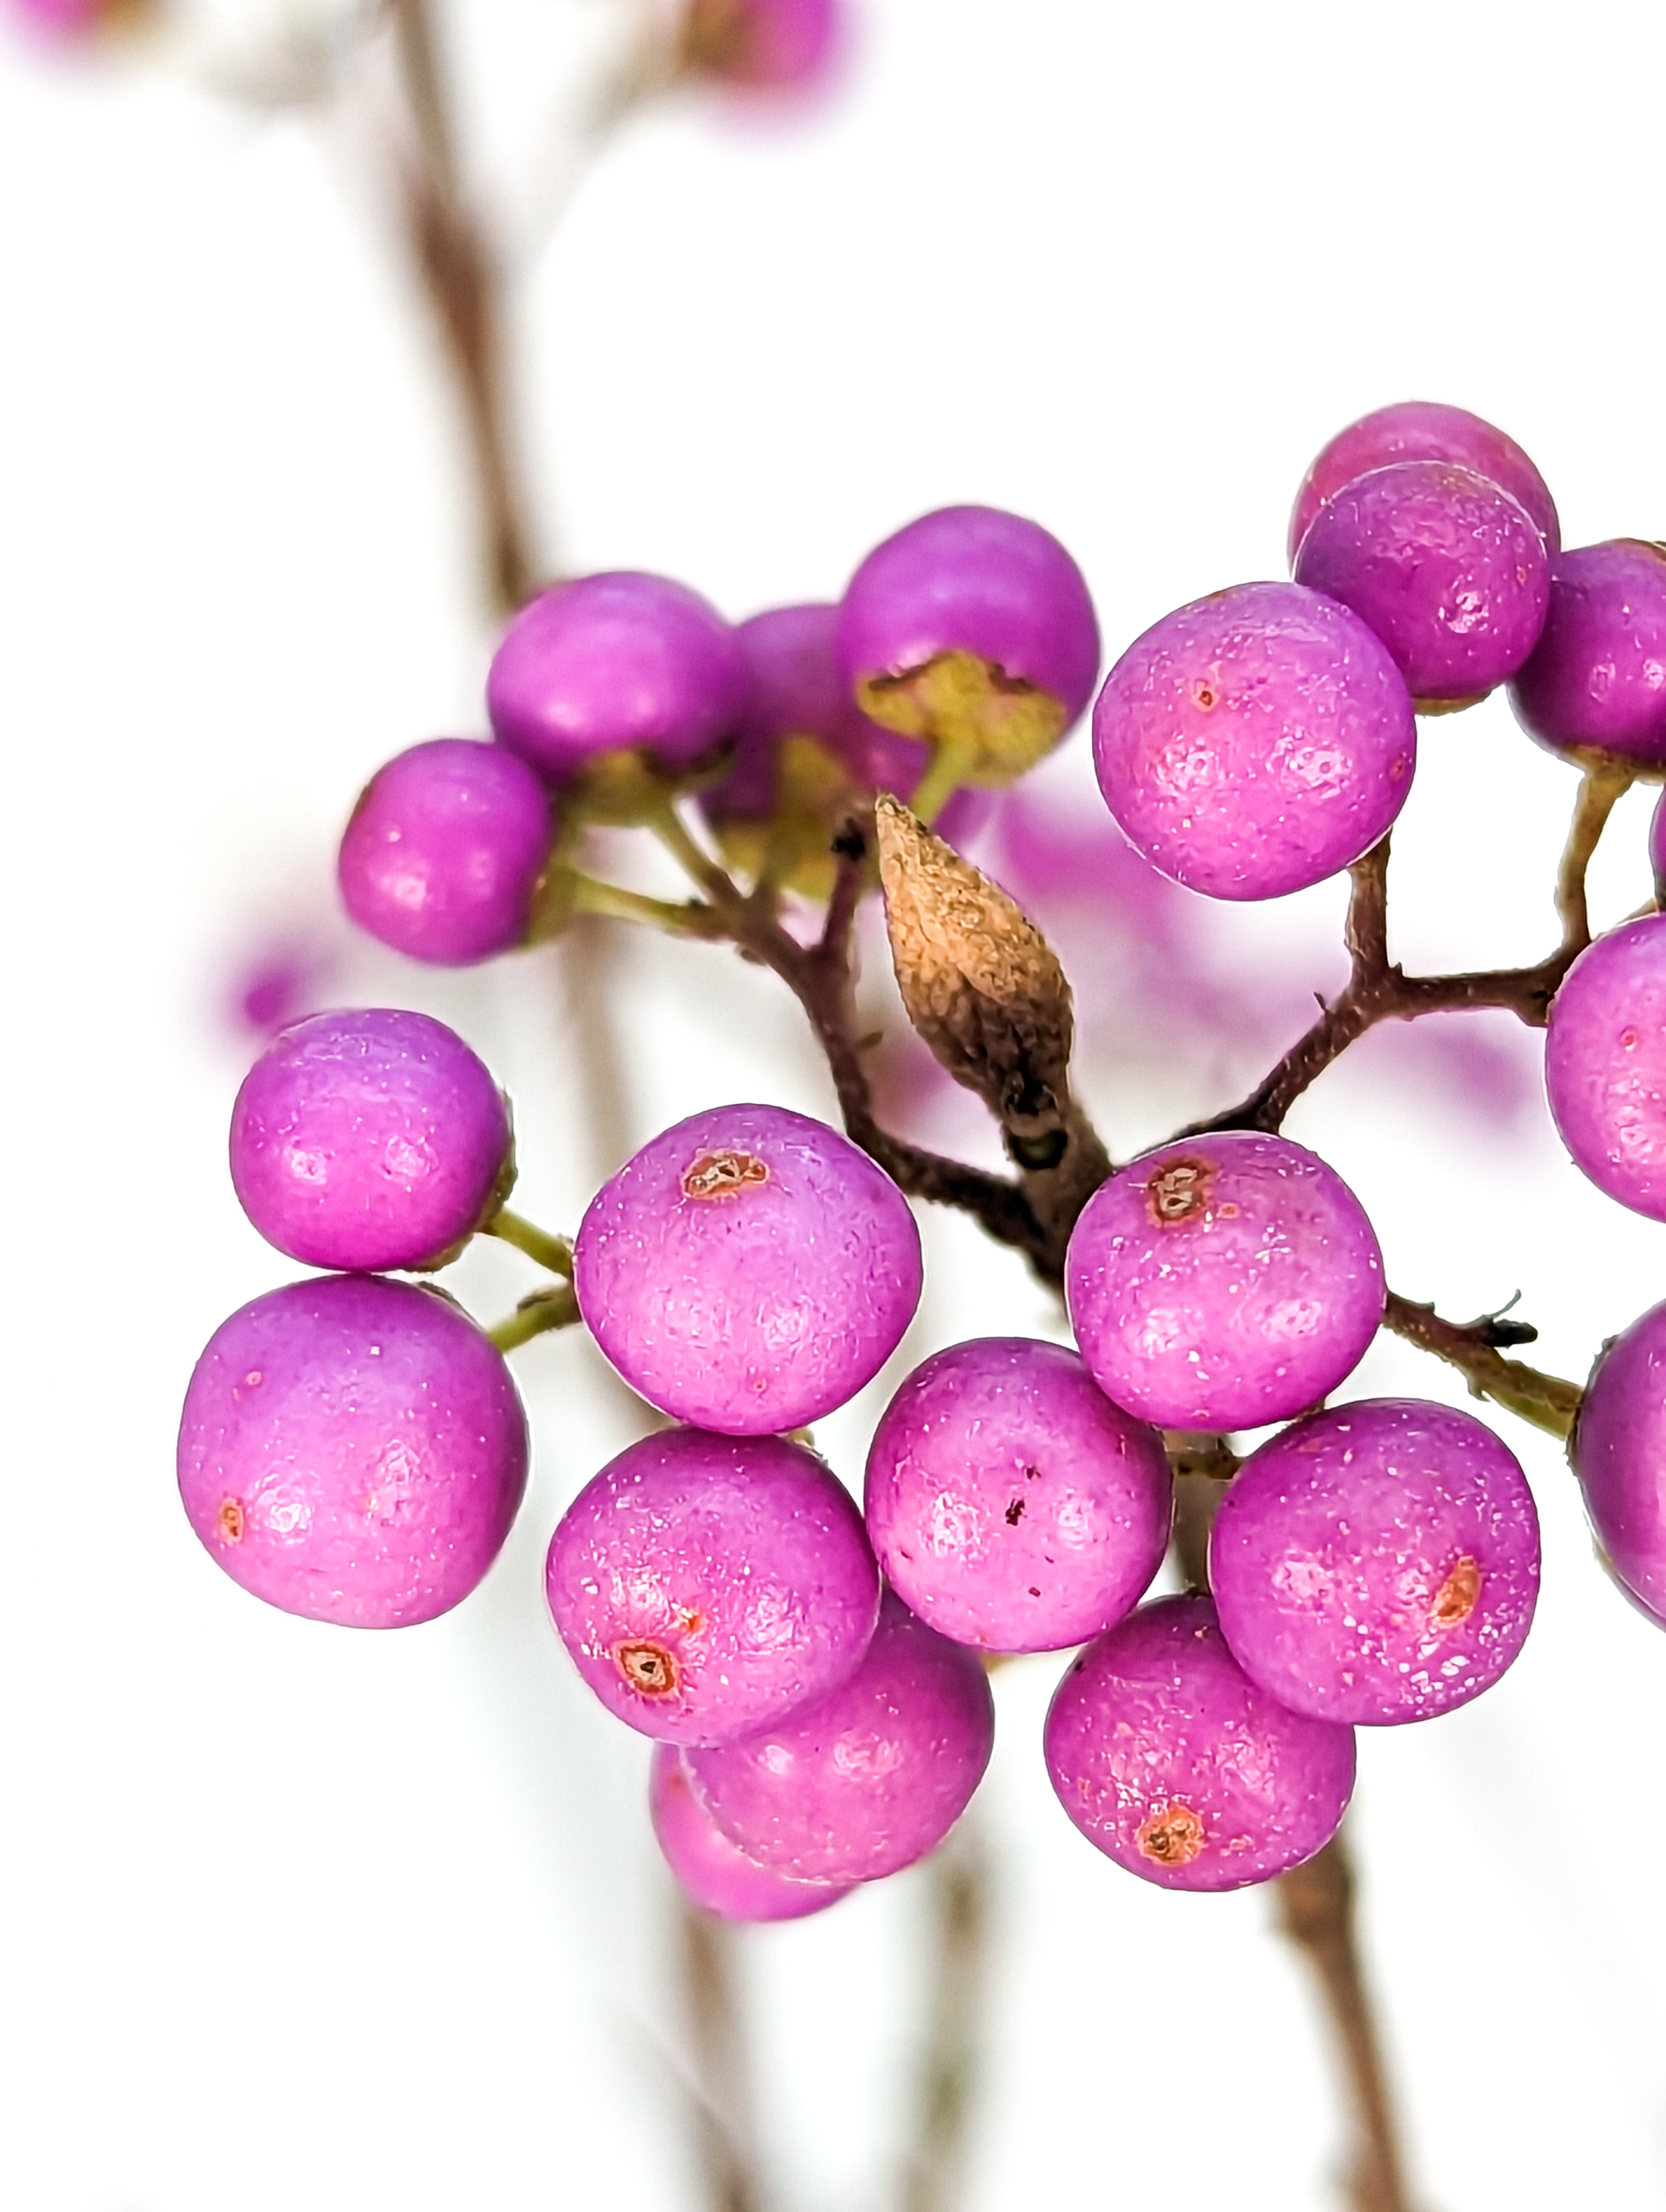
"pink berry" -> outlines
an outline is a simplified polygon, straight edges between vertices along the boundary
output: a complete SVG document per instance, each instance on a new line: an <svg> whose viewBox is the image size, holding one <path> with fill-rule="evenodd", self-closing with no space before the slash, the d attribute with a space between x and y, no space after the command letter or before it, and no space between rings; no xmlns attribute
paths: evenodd
<svg viewBox="0 0 1666 2212"><path fill-rule="evenodd" d="M598 755L641 748L662 769L687 769L728 735L747 704L747 671L733 629L707 601L678 582L635 572L611 572L556 586L532 601L513 621L492 663L486 690L489 711L496 740L557 784L568 782Z"/></svg>
<svg viewBox="0 0 1666 2212"><path fill-rule="evenodd" d="M1620 1585L1657 1624L1666 1625L1666 1301L1652 1306L1604 1347L1590 1379L1571 1443L1571 1455L1598 1542Z"/></svg>
<svg viewBox="0 0 1666 2212"><path fill-rule="evenodd" d="M441 1291L368 1276L339 1275L300 1281L253 1300L220 1326L198 1360L186 1394L179 1441L179 1483L191 1525L217 1564L246 1589L285 1612L351 1626L386 1629L432 1619L455 1606L481 1582L504 1541L525 1490L528 1448L525 1416L504 1361L489 1339Z"/></svg>
<svg viewBox="0 0 1666 2212"><path fill-rule="evenodd" d="M584 1679L613 1714L650 1737L680 1743L726 1743L818 1698L850 1674L867 1647L879 1609L879 1577L854 1502L816 1455L782 1437L723 1436L677 1428L644 1438L619 1455L584 1487L562 1519L549 1546L544 1585L553 1620Z"/></svg>
<svg viewBox="0 0 1666 2212"><path fill-rule="evenodd" d="M703 1909L726 1920L759 1923L795 1919L824 1911L848 1893L849 1885L797 1881L757 1866L722 1834L694 1796L680 1747L662 1742L655 1747L651 1766L649 1803L654 1831L667 1864L687 1896Z"/></svg>
<svg viewBox="0 0 1666 2212"><path fill-rule="evenodd" d="M824 80L836 58L842 26L838 0L688 0L681 41L686 65L695 72L747 93L800 91Z"/></svg>
<svg viewBox="0 0 1666 2212"><path fill-rule="evenodd" d="M230 1167L236 1194L254 1225L279 1251L314 1267L375 1271L433 1266L495 1211L513 1168L508 1110L487 1068L453 1030L426 1015L398 1009L316 1013L281 1031L251 1069L239 1091L231 1121Z"/></svg>
<svg viewBox="0 0 1666 2212"><path fill-rule="evenodd" d="M879 1879L917 1861L940 1843L970 1801L987 1766L994 1741L993 1703L983 1667L970 1652L925 1627L888 1592L876 1632L860 1668L831 1694L781 1723L721 1747L691 1750L685 1761L696 1797L721 1831L756 1864L795 1878L847 1883Z"/></svg>
<svg viewBox="0 0 1666 2212"><path fill-rule="evenodd" d="M1560 548L1560 528L1554 503L1536 467L1519 446L1486 421L1462 409L1437 403L1409 401L1379 409L1353 423L1330 441L1310 466L1298 495L1289 527L1288 552L1292 566L1307 532L1322 508L1341 490L1370 471L1403 461L1430 460L1456 463L1495 483L1518 501L1532 519L1551 557Z"/></svg>
<svg viewBox="0 0 1666 2212"><path fill-rule="evenodd" d="M450 738L425 743L398 755L377 772L357 802L341 844L337 876L344 901L354 921L376 939L413 958L441 965L470 965L520 944L527 934L534 892L546 864L554 833L550 802L536 774L502 746Z"/></svg>
<svg viewBox="0 0 1666 2212"><path fill-rule="evenodd" d="M779 1433L814 1421L842 1405L873 1377L900 1341L921 1296L921 1263L918 1231L901 1191L862 1152L824 1124L778 1107L742 1104L710 1109L677 1124L647 1144L593 1200L575 1242L575 1287L582 1315L609 1360L649 1402L684 1421L733 1435Z"/></svg>
<svg viewBox="0 0 1666 2212"><path fill-rule="evenodd" d="M1426 1719L1467 1703L1493 1684L1521 1651L1532 1620L1538 1589L1540 1545L1535 1503L1518 1462L1491 1430L1462 1412L1408 1399L1358 1401L1308 1417L1262 1445L1228 1486L1210 1538L1210 1579L1222 1631L1235 1658L1252 1680L1286 1707L1319 1720L1383 1726Z"/></svg>
<svg viewBox="0 0 1666 2212"><path fill-rule="evenodd" d="M1348 605L1385 644L1415 701L1448 705L1473 702L1516 672L1537 643L1548 605L1551 568L1539 530L1524 508L1497 484L1449 461L1419 460L1377 470L1337 492L1309 529L1293 567L1296 580Z"/></svg>
<svg viewBox="0 0 1666 2212"><path fill-rule="evenodd" d="M1233 1131L1170 1144L1128 1165L1100 1187L1080 1214L1066 1256L1066 1294L1076 1338L1094 1381L1118 1405L1158 1426L1231 1431L1286 1419L1315 1405L1353 1371L1379 1328L1386 1300L1380 1250L1369 1221L1351 1190L1320 1158L1283 1138Z"/></svg>
<svg viewBox="0 0 1666 2212"><path fill-rule="evenodd" d="M1218 592L1170 614L1134 641L1110 671L1093 713L1094 762L1102 791L1113 815L1139 853L1179 883L1218 898L1268 898L1313 884L1359 859L1392 825L1410 789L1415 759L1415 723L1410 696L1385 647L1349 608L1298 584L1251 583Z"/></svg>
<svg viewBox="0 0 1666 2212"><path fill-rule="evenodd" d="M1607 1194L1640 1214L1666 1221L1666 915L1651 915L1626 923L1596 939L1573 963L1552 1003L1546 1036L1545 1084L1553 1119L1577 1166Z"/></svg>
<svg viewBox="0 0 1666 2212"><path fill-rule="evenodd" d="M1510 696L1517 720L1534 738L1553 750L1608 753L1651 767L1666 766L1666 550L1655 544L1624 538L1561 554L1554 564L1547 616L1536 647L1511 684Z"/></svg>
<svg viewBox="0 0 1666 2212"><path fill-rule="evenodd" d="M1355 1745L1352 1729L1293 1714L1253 1685L1229 1651L1209 1599L1183 1595L1143 1606L1079 1654L1061 1681L1047 1715L1043 1742L1049 1776L1066 1812L1089 1840L1126 1869L1164 1887L1219 1892L1266 1880L1310 1858L1338 1829L1354 1784Z"/></svg>
<svg viewBox="0 0 1666 2212"><path fill-rule="evenodd" d="M1162 1562L1170 1533L1171 1479L1160 1437L1109 1402L1075 1353L1052 1343L1020 1338L991 1338L960 1344L933 1356L904 1381L880 1420L866 1463L866 1510L869 1533L888 1580L914 1612L940 1633L974 1647L1007 1653L1062 1649L1109 1628L1140 1597Z"/></svg>

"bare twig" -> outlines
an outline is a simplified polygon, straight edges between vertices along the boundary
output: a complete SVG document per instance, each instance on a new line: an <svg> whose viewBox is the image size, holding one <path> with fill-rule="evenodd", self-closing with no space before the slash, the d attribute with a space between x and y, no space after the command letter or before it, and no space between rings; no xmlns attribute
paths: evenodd
<svg viewBox="0 0 1666 2212"><path fill-rule="evenodd" d="M1584 1394L1578 1385L1503 1355L1500 1346L1532 1341L1537 1333L1529 1326L1490 1316L1464 1325L1445 1321L1434 1310L1389 1291L1383 1325L1395 1334L1453 1365L1465 1375L1474 1396L1489 1398L1541 1429L1565 1440L1571 1433Z"/></svg>
<svg viewBox="0 0 1666 2212"><path fill-rule="evenodd" d="M927 1996L927 2030L921 2055L915 2132L900 2189L903 2212L954 2212L961 2199L981 2054L980 2027L984 2013L989 1911L988 1862L975 1816L964 1820L927 1869L934 1929L932 1979Z"/></svg>

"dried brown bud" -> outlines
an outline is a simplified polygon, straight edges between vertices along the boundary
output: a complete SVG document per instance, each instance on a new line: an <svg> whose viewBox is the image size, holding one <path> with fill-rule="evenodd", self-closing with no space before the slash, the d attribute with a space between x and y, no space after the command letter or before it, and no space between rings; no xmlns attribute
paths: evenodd
<svg viewBox="0 0 1666 2212"><path fill-rule="evenodd" d="M1063 1147L1073 1023L1071 994L1062 969L1040 932L1006 894L922 825L901 801L882 793L876 803L880 878L896 971L908 1016L938 1060L956 1080L979 1093L1002 1123L1020 1164L1042 1168L1054 1164L1043 1155L1056 1135L1055 1158Z"/></svg>

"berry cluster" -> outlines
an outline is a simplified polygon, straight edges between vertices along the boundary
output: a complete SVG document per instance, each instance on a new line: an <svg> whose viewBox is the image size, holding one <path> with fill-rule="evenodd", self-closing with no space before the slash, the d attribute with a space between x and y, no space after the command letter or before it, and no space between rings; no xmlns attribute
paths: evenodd
<svg viewBox="0 0 1666 2212"><path fill-rule="evenodd" d="M504 1211L514 1170L509 1115L486 1069L449 1030L398 1011L318 1015L283 1032L246 1079L232 1118L232 1177L250 1218L281 1251L331 1273L258 1298L217 1331L191 1382L179 1474L192 1526L237 1581L287 1610L367 1626L426 1620L467 1595L498 1551L525 1485L526 1430L499 1349L441 1292L385 1279L443 1266L478 1231L507 1237L558 1276L497 1339L581 1321L622 1377L669 1422L597 1473L562 1516L545 1561L549 1611L579 1673L612 1713L655 1741L650 1808L664 1853L693 1898L722 1916L766 1920L812 1913L932 1850L976 1790L994 1741L988 1666L1002 1655L1074 1650L1044 1728L1047 1771L1070 1819L1118 1864L1167 1887L1229 1889L1291 1869L1335 1833L1353 1784L1356 1729L1433 1718L1489 1688L1523 1648L1538 1592L1538 1520L1517 1461L1470 1415L1414 1399L1328 1402L1352 1376L1390 1307L1377 1236L1347 1185L1258 1105L1110 1170L1068 1093L1069 994L1034 926L920 823L887 848L898 794L945 823L1039 760L1083 714L1098 672L1098 626L1075 563L1037 524L970 506L924 516L866 556L839 605L779 608L734 628L685 586L635 572L589 576L544 591L508 627L486 686L492 741L442 738L400 755L363 793L340 851L343 896L364 927L416 959L463 965L557 931L581 907L736 939L793 981L828 1046L853 1135L763 1103L713 1109L663 1131L595 1194L570 1249ZM1094 759L1107 804L1137 850L1175 879L1225 899L1268 898L1358 865L1387 835L1413 780L1417 714L1450 712L1506 682L1522 722L1607 790L1666 765L1666 558L1630 541L1564 554L1550 495L1519 447L1461 410L1387 408L1332 440L1307 474L1291 526L1294 580L1219 591L1158 622L1116 661L1093 709ZM1547 1079L1555 1118L1578 1165L1622 1204L1666 1219L1666 917L1651 913L1549 964ZM1008 1182L921 1153L874 1126L842 1047L831 934L808 948L774 919L784 893L828 902L829 932L865 889L876 805L891 939L909 1012L947 1069L991 1103L1019 1175ZM940 1349L904 1378L876 1425L860 1513L806 1432L873 1381L898 1347L921 1295L921 1243L902 1187L971 1207L1061 1285L1076 1346L997 1334ZM1608 1347L1583 1405L1572 1451L1608 1557L1639 1602L1666 1619L1666 1305ZM586 830L624 822L654 830L705 896L679 908L586 874ZM1170 1547L1174 1466L1201 1459L1221 1481L1207 1561L1187 1595L1144 1601ZM1484 1388L1519 1404L1532 1373L1498 1357L1513 1328L1465 1336ZM1240 1461L1228 1435L1274 1431Z"/></svg>

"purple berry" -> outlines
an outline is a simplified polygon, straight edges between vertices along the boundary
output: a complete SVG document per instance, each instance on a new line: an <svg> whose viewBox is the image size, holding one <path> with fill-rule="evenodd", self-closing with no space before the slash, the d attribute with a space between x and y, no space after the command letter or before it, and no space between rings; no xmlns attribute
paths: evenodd
<svg viewBox="0 0 1666 2212"><path fill-rule="evenodd" d="M301 1280L255 1299L220 1326L198 1362L185 1398L177 1452L179 1487L193 1529L216 1561L246 1589L285 1612L345 1626L387 1629L428 1620L447 1612L475 1589L501 1549L525 1491L528 1450L526 1419L506 1364L489 1338L441 1291L362 1274Z"/></svg>
<svg viewBox="0 0 1666 2212"><path fill-rule="evenodd" d="M337 874L344 901L351 917L374 939L413 958L440 965L471 965L518 945L526 937L534 892L546 862L554 833L549 799L531 768L500 746L449 738L420 744L396 757L379 771L360 796L342 842Z"/></svg>
<svg viewBox="0 0 1666 2212"><path fill-rule="evenodd" d="M836 640L842 681L866 715L907 737L952 739L965 754L964 781L1003 784L1035 763L1079 716L1090 698L1099 661L1098 626L1081 572L1062 545L1040 526L1000 510L971 506L940 509L911 523L872 551L855 571L842 603Z"/></svg>
<svg viewBox="0 0 1666 2212"><path fill-rule="evenodd" d="M426 1015L397 1009L316 1013L281 1031L245 1077L231 1115L230 1168L238 1196L254 1226L276 1249L313 1267L377 1271L433 1266L496 1210L513 1172L512 1134L507 1107L487 1068L453 1030Z"/></svg>
<svg viewBox="0 0 1666 2212"><path fill-rule="evenodd" d="M633 571L596 574L556 586L531 602L510 624L491 665L486 690L489 717L497 740L557 784L568 782L599 755L640 747L667 770L686 769L728 735L747 704L746 666L732 629L707 601L678 582Z"/></svg>
<svg viewBox="0 0 1666 2212"><path fill-rule="evenodd" d="M1288 552L1292 566L1307 532L1321 509L1342 489L1368 472L1402 461L1431 460L1456 463L1495 483L1519 502L1531 518L1553 559L1560 547L1560 526L1553 499L1539 471L1522 448L1495 427L1464 410L1437 403L1408 402L1382 408L1353 423L1330 441L1310 466L1298 495L1289 527Z"/></svg>
<svg viewBox="0 0 1666 2212"><path fill-rule="evenodd" d="M721 1831L757 1865L797 1878L848 1883L879 1879L916 1862L944 1838L969 1802L988 1763L994 1736L994 1706L983 1667L969 1651L933 1632L888 1592L869 1650L854 1673L828 1697L779 1724L721 1747L691 1751L685 1760L696 1796Z"/></svg>
<svg viewBox="0 0 1666 2212"><path fill-rule="evenodd" d="M1521 504L1495 483L1454 463L1420 459L1377 470L1337 491L1307 532L1294 565L1295 580L1349 606L1386 646L1415 701L1433 705L1470 704L1515 673L1534 648L1544 624L1549 593L1549 562L1539 530Z"/></svg>
<svg viewBox="0 0 1666 2212"><path fill-rule="evenodd" d="M653 1738L686 1744L728 1742L818 1698L850 1674L866 1650L879 1613L879 1576L854 1502L815 1455L779 1437L735 1437L679 1428L651 1436L626 1449L587 1485L562 1517L549 1546L544 1586L553 1620L585 1680L613 1714Z"/></svg>
<svg viewBox="0 0 1666 2212"><path fill-rule="evenodd" d="M862 1152L823 1123L781 1108L740 1104L710 1109L677 1124L647 1144L592 1200L575 1243L575 1284L582 1316L610 1361L653 1406L702 1427L736 1435L778 1433L811 1423L842 1405L873 1377L899 1343L921 1296L921 1263L918 1231L901 1191Z"/></svg>
<svg viewBox="0 0 1666 2212"><path fill-rule="evenodd" d="M1605 1346L1590 1378L1571 1443L1571 1455L1598 1542L1620 1584L1656 1622L1666 1626L1666 1301L1651 1307Z"/></svg>
<svg viewBox="0 0 1666 2212"><path fill-rule="evenodd" d="M1553 1118L1576 1164L1607 1194L1649 1218L1666 1221L1666 915L1651 915L1625 924L1594 941L1574 963L1552 1002L1546 1036L1545 1083Z"/></svg>
<svg viewBox="0 0 1666 2212"><path fill-rule="evenodd" d="M1409 792L1416 755L1412 699L1386 648L1349 608L1297 584L1256 583L1222 591L1168 615L1134 642L1111 669L1093 713L1094 765L1107 805L1134 846L1152 864L1189 888L1225 899L1262 899L1306 887L1353 863L1389 830Z"/></svg>
<svg viewBox="0 0 1666 2212"><path fill-rule="evenodd" d="M823 81L836 58L842 24L837 0L688 0L682 33L682 48L685 67L727 86L751 92L799 91Z"/></svg>
<svg viewBox="0 0 1666 2212"><path fill-rule="evenodd" d="M1353 1371L1379 1327L1386 1301L1380 1250L1369 1221L1351 1190L1320 1158L1281 1137L1233 1131L1172 1143L1133 1163L1102 1184L1080 1214L1066 1255L1065 1287L1073 1331L1092 1377L1114 1402L1158 1426L1232 1431L1286 1419L1313 1406Z"/></svg>
<svg viewBox="0 0 1666 2212"><path fill-rule="evenodd" d="M1292 1713L1251 1683L1229 1650L1208 1598L1183 1595L1142 1607L1081 1652L1061 1682L1046 1717L1043 1745L1049 1773L1065 1810L1089 1840L1126 1869L1164 1887L1210 1891L1233 1889L1285 1872L1318 1851L1338 1829L1354 1784L1355 1745L1352 1729Z"/></svg>
<svg viewBox="0 0 1666 2212"><path fill-rule="evenodd" d="M1260 1688L1293 1711L1331 1722L1386 1726L1431 1718L1480 1696L1512 1664L1528 1635L1537 1594L1541 1553L1536 1509L1518 1462L1492 1431L1464 1413L1414 1400L1374 1400L1318 1413L1280 1432L1250 1456L1227 1489L1211 1534L1209 1576L1223 1632L1237 1662Z"/></svg>
<svg viewBox="0 0 1666 2212"><path fill-rule="evenodd" d="M1562 553L1554 563L1547 617L1538 645L1510 687L1516 718L1534 738L1553 750L1599 751L1654 767L1666 765L1666 548L1643 541L1622 539Z"/></svg>
<svg viewBox="0 0 1666 2212"><path fill-rule="evenodd" d="M668 1866L687 1895L703 1909L726 1920L759 1923L795 1919L824 1911L848 1893L850 1884L796 1881L755 1865L724 1836L695 1798L680 1747L661 1742L653 1753L649 1795L650 1814L654 1832Z"/></svg>
<svg viewBox="0 0 1666 2212"><path fill-rule="evenodd" d="M1172 1482L1160 1437L1106 1400L1075 1353L1049 1342L994 1337L960 1344L933 1356L905 1380L880 1420L866 1463L866 1510L869 1532L887 1578L907 1605L933 1629L963 1644L1005 1653L1056 1650L1083 1641L1117 1621L1143 1594L1163 1560L1170 1533Z"/></svg>

